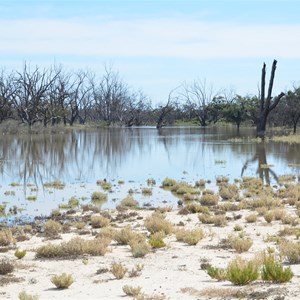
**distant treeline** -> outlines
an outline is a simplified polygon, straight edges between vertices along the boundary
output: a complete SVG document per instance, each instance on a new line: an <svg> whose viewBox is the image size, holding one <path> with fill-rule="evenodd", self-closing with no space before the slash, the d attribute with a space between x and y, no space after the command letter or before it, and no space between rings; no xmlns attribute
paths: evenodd
<svg viewBox="0 0 300 300"><path fill-rule="evenodd" d="M244 123L256 126L259 118L259 111L261 103L260 96L239 95L229 90L216 90L204 80L196 80L191 83L184 83L170 92L168 99L162 99L161 104L153 106L150 99L141 91L135 91L122 80L118 73L107 67L101 76L85 70L79 70L75 72L68 72L61 66L54 66L47 68L32 67L25 62L22 71L6 72L4 68L0 74L0 123L8 119L14 119L27 125L31 128L34 124L39 123L46 127L61 124L72 126L76 123L84 124L89 123L100 123L109 126L113 125L128 126L155 125L159 128L165 125L171 125L177 122L188 122L202 126L206 126L221 121L234 124L238 127ZM291 90L286 92L278 105L273 109L268 117L268 124L276 126L291 126L295 133L300 116L300 87L295 87Z"/></svg>

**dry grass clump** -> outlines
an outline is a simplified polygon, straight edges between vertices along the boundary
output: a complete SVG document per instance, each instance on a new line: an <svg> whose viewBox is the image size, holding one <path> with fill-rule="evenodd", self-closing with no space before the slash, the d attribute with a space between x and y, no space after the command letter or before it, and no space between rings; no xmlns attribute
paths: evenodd
<svg viewBox="0 0 300 300"><path fill-rule="evenodd" d="M46 222L43 227L44 231L44 235L49 238L57 238L61 232L62 228L61 224L59 222L52 220L50 220Z"/></svg>
<svg viewBox="0 0 300 300"><path fill-rule="evenodd" d="M248 176L246 176L242 178L241 187L243 189L245 189L251 193L254 194L260 191L263 187L263 183L261 179L259 178L252 177Z"/></svg>
<svg viewBox="0 0 300 300"><path fill-rule="evenodd" d="M176 237L177 241L181 241L188 244L189 245L196 245L200 240L204 238L204 233L202 229L200 228L196 228L198 229L191 229L193 230L185 229L178 229L176 232Z"/></svg>
<svg viewBox="0 0 300 300"><path fill-rule="evenodd" d="M173 232L173 225L167 220L166 220L162 214L157 213L153 213L153 214L145 219L144 224L144 225L149 232L153 234L154 233L158 232L162 232L167 235Z"/></svg>
<svg viewBox="0 0 300 300"><path fill-rule="evenodd" d="M148 186L152 186L156 185L156 180L153 178L148 178L147 180L147 184Z"/></svg>
<svg viewBox="0 0 300 300"><path fill-rule="evenodd" d="M100 186L101 186L102 189L108 191L110 191L112 188L112 184L105 179L103 180L97 180L96 184Z"/></svg>
<svg viewBox="0 0 300 300"><path fill-rule="evenodd" d="M92 201L97 204L100 204L105 202L106 200L107 202L107 194L99 192L93 192L91 196Z"/></svg>
<svg viewBox="0 0 300 300"><path fill-rule="evenodd" d="M245 220L249 223L255 223L257 220L257 215L255 214L250 214L246 216L245 215Z"/></svg>
<svg viewBox="0 0 300 300"><path fill-rule="evenodd" d="M298 217L292 216L288 214L287 214L283 216L281 220L282 222L282 224L288 224L294 226L295 226L299 224L299 219Z"/></svg>
<svg viewBox="0 0 300 300"><path fill-rule="evenodd" d="M219 196L214 194L207 193L203 193L200 199L201 206L202 205L207 206L213 206L217 205L219 200Z"/></svg>
<svg viewBox="0 0 300 300"><path fill-rule="evenodd" d="M95 256L102 256L108 251L108 247L111 240L108 238L102 237L104 238L98 238L91 240L85 240L79 237L76 237L67 242L63 242L58 245L53 244L49 244L41 246L36 249L36 258L60 258L77 257L82 255L87 254Z"/></svg>
<svg viewBox="0 0 300 300"><path fill-rule="evenodd" d="M239 191L238 187L234 184L230 184L226 183L228 184L221 184L219 187L219 193L220 197L224 200L237 201L239 200Z"/></svg>
<svg viewBox="0 0 300 300"><path fill-rule="evenodd" d="M226 269L222 268L218 268L211 266L209 266L206 271L207 271L207 273L210 277L219 281L223 281L227 279L227 273Z"/></svg>
<svg viewBox="0 0 300 300"><path fill-rule="evenodd" d="M135 287L127 285L126 285L122 287L123 292L128 296L136 298L134 297L136 297L141 294L141 287L139 286Z"/></svg>
<svg viewBox="0 0 300 300"><path fill-rule="evenodd" d="M203 206L197 203L190 203L186 204L185 208L187 209L189 213L207 213L205 214L209 213L209 208L207 206Z"/></svg>
<svg viewBox="0 0 300 300"><path fill-rule="evenodd" d="M171 179L167 177L167 178L164 179L162 183L162 185L165 189L165 187L170 187L174 186L177 182L176 180L172 179Z"/></svg>
<svg viewBox="0 0 300 300"><path fill-rule="evenodd" d="M142 194L145 196L151 196L152 194L152 189L150 188L145 187L143 188L142 189Z"/></svg>
<svg viewBox="0 0 300 300"><path fill-rule="evenodd" d="M142 257L143 257L149 253L151 249L150 248L149 244L144 240L140 241L136 240L133 240L130 244L130 246L133 257L137 258Z"/></svg>
<svg viewBox="0 0 300 300"><path fill-rule="evenodd" d="M74 281L74 280L71 274L68 274L64 273L60 275L55 275L51 278L51 282L59 289L65 289L69 288L69 287Z"/></svg>
<svg viewBox="0 0 300 300"><path fill-rule="evenodd" d="M300 263L300 244L299 242L295 243L287 240L281 240L279 243L279 250L282 257L286 258L289 263L294 264Z"/></svg>
<svg viewBox="0 0 300 300"><path fill-rule="evenodd" d="M20 300L39 300L39 297L36 295L32 295L28 294L24 291L23 291L21 292L20 292L18 297L19 299Z"/></svg>
<svg viewBox="0 0 300 300"><path fill-rule="evenodd" d="M193 186L185 182L177 182L176 184L172 186L171 191L174 193L178 195L191 194L191 195L199 193L199 191L195 190Z"/></svg>
<svg viewBox="0 0 300 300"><path fill-rule="evenodd" d="M249 238L240 237L240 236L229 235L229 236L227 239L230 246L233 249L239 253L246 252L250 249L253 243L253 241Z"/></svg>
<svg viewBox="0 0 300 300"><path fill-rule="evenodd" d="M271 211L270 211L264 215L264 218L267 223L271 223L273 221L274 217L274 213Z"/></svg>
<svg viewBox="0 0 300 300"><path fill-rule="evenodd" d="M55 180L55 181L47 183L44 184L44 187L48 188L63 189L64 189L65 185L65 184L58 180Z"/></svg>
<svg viewBox="0 0 300 300"><path fill-rule="evenodd" d="M253 200L252 203L252 207L255 208L264 207L268 209L269 210L273 208L279 207L282 205L281 200L268 195L260 195L258 198Z"/></svg>
<svg viewBox="0 0 300 300"><path fill-rule="evenodd" d="M120 279L124 278L125 275L127 271L127 268L124 267L123 264L119 263L113 263L111 266L110 272L113 274L116 279L120 280Z"/></svg>
<svg viewBox="0 0 300 300"><path fill-rule="evenodd" d="M108 226L110 222L110 219L106 218L101 215L92 215L91 218L91 224L92 228L100 228Z"/></svg>
<svg viewBox="0 0 300 300"><path fill-rule="evenodd" d="M227 212L228 211L238 211L242 208L239 207L241 206L234 203L228 202L226 203L220 203L218 204L218 208L219 210Z"/></svg>
<svg viewBox="0 0 300 300"><path fill-rule="evenodd" d="M206 184L206 181L203 179L201 179L197 181L196 180L195 185L197 187L204 188Z"/></svg>
<svg viewBox="0 0 300 300"><path fill-rule="evenodd" d="M129 225L119 230L115 230L113 233L113 240L115 240L118 244L123 245L128 245L134 241L138 241L145 240L145 238L143 235L136 232L132 230L132 229Z"/></svg>
<svg viewBox="0 0 300 300"><path fill-rule="evenodd" d="M218 176L216 179L216 183L218 184L227 183L229 182L229 178L226 176Z"/></svg>
<svg viewBox="0 0 300 300"><path fill-rule="evenodd" d="M8 246L15 241L11 230L8 228L4 229L1 229L0 232L0 246Z"/></svg>
<svg viewBox="0 0 300 300"><path fill-rule="evenodd" d="M215 215L213 218L213 223L214 225L219 227L223 227L227 225L227 220L225 215L221 214L222 215Z"/></svg>
<svg viewBox="0 0 300 300"><path fill-rule="evenodd" d="M203 223L204 224L214 224L215 216L209 214L203 213L201 214L199 214L198 217L199 221Z"/></svg>
<svg viewBox="0 0 300 300"><path fill-rule="evenodd" d="M133 196L129 195L123 199L120 203L121 208L122 207L131 208L137 208L139 204L138 201L133 198Z"/></svg>
<svg viewBox="0 0 300 300"><path fill-rule="evenodd" d="M143 264L136 264L135 267L128 271L128 275L130 278L135 277L137 277L141 275L141 271L143 270L144 266Z"/></svg>
<svg viewBox="0 0 300 300"><path fill-rule="evenodd" d="M290 174L285 174L287 175L278 176L278 183L282 184L287 183L289 183L294 181L296 177L294 175Z"/></svg>
<svg viewBox="0 0 300 300"><path fill-rule="evenodd" d="M14 266L8 258L5 257L0 260L0 275L5 275L13 272L14 270Z"/></svg>

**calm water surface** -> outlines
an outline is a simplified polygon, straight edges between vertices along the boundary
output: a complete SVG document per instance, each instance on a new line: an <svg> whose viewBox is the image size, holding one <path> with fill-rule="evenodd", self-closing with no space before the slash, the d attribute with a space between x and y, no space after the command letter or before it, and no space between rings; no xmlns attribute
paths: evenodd
<svg viewBox="0 0 300 300"><path fill-rule="evenodd" d="M125 197L129 188L133 188L137 192L134 197L142 203L150 203L154 205L176 205L177 200L170 193L158 188L164 178L169 177L178 180L184 180L192 183L200 179L211 180L213 185L217 176L228 176L231 181L246 176L252 176L261 177L265 183L276 184L277 177L284 174L300 174L300 168L292 165L300 165L300 145L292 145L270 142L264 144L253 141L254 133L253 129L241 129L239 136L234 128L229 127L223 128L175 127L158 129L146 127L144 128L123 128L101 129L91 131L80 130L66 134L44 135L12 135L2 136L0 143L0 202L7 202L7 210L14 205L24 208L23 215L43 215L48 214L61 203L66 203L70 197L75 196L79 198L86 197L81 203L89 203L92 192L102 190L96 184L97 180L105 178L113 184L113 192L108 194L108 201L102 206L112 208ZM149 198L140 193L142 187L147 187L147 178L154 178L157 183L153 191L153 196ZM63 190L45 189L42 184L59 180L67 185ZM264 169L259 167L266 164L270 165L271 169ZM28 196L36 196L36 201L27 200ZM123 185L118 184L119 180L125 181ZM10 186L15 182L19 186Z"/></svg>

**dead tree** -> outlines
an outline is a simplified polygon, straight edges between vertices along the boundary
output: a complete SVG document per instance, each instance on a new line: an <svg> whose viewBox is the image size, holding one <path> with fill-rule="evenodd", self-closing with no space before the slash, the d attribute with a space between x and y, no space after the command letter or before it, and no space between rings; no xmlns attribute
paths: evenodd
<svg viewBox="0 0 300 300"><path fill-rule="evenodd" d="M265 135L267 119L269 114L278 104L281 99L285 94L282 92L277 96L273 99L272 98L272 92L275 74L277 61L275 60L274 59L272 66L271 75L268 90L267 97L265 97L265 85L266 69L266 65L265 63L263 64L261 82L261 86L260 105L259 109L257 125L256 132L256 137L260 137L260 138L264 139Z"/></svg>

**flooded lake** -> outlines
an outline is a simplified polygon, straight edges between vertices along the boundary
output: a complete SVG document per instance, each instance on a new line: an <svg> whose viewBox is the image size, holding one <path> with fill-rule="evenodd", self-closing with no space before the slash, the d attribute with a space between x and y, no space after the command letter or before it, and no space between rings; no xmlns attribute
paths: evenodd
<svg viewBox="0 0 300 300"><path fill-rule="evenodd" d="M108 201L103 204L103 208L112 208L127 195L129 188L135 190L134 197L142 204L150 204L154 206L168 205L173 206L177 205L177 200L171 193L158 188L162 181L167 177L192 183L200 179L210 180L214 184L218 176L228 176L231 181L247 176L261 177L268 184L276 184L278 176L286 174L298 175L300 171L300 145L291 145L275 142L258 143L254 139L254 129L242 128L238 135L234 127L215 128L185 127L170 127L159 130L149 127L142 128L119 128L87 130L76 130L69 133L50 135L2 135L0 142L0 170L1 182L0 192L1 196L0 203L6 203L6 212L14 206L25 209L17 215L47 215L61 203L67 203L71 196L79 198L81 203L89 204L92 192L103 191L100 186L96 186L96 181L105 179L113 184L112 192L108 192ZM148 178L156 179L156 185L153 189L153 196L148 197L141 194L141 188L146 187ZM58 180L66 184L64 189L45 188L44 184Z"/></svg>

